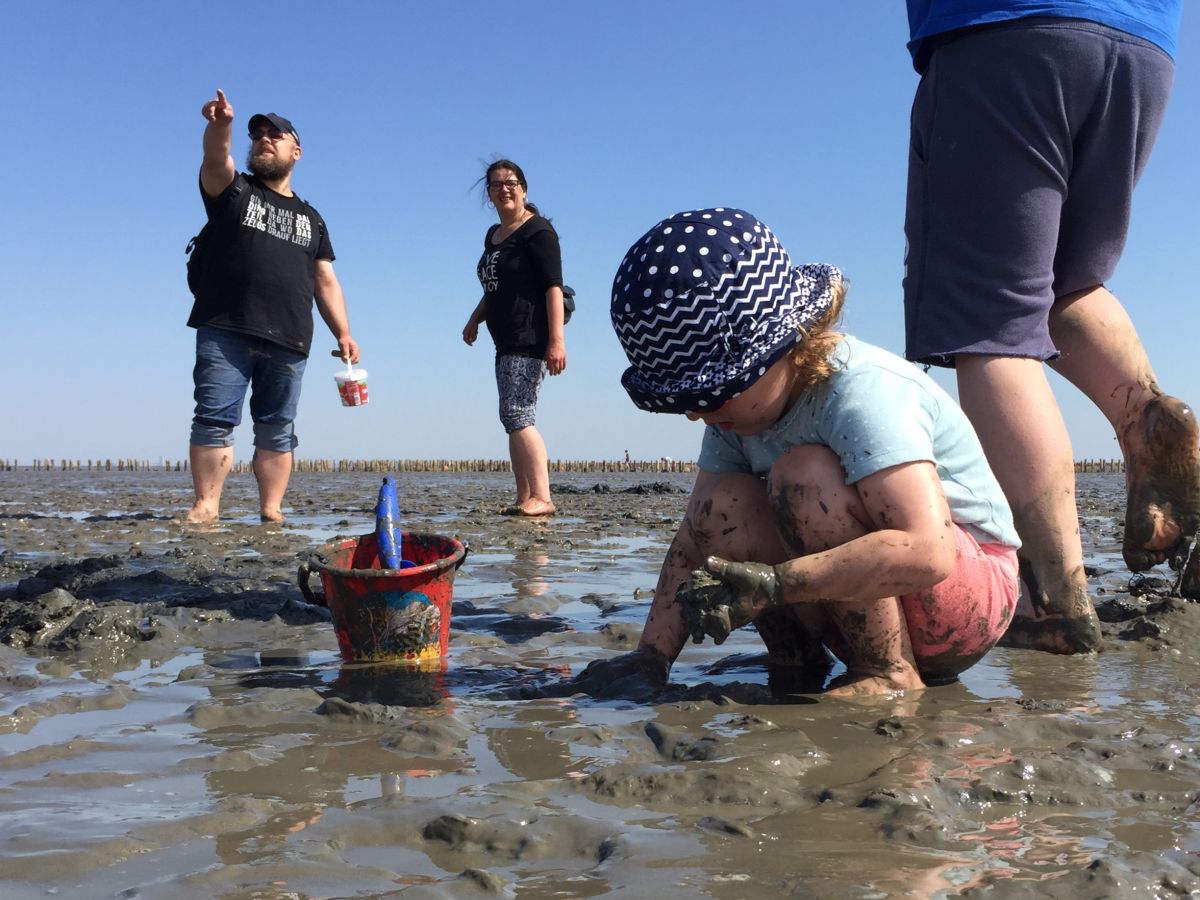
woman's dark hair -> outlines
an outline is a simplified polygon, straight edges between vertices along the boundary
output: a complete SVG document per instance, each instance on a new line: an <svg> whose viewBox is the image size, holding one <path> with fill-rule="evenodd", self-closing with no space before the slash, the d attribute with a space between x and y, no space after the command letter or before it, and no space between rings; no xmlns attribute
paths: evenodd
<svg viewBox="0 0 1200 900"><path fill-rule="evenodd" d="M475 183L482 185L482 201L485 205L489 201L488 186L493 172L500 169L507 169L513 172L524 190L528 193L528 184L524 173L521 167L511 160L502 158L494 160L488 164L484 175ZM525 203L526 208L536 215L542 215L538 207L527 199Z"/></svg>
<svg viewBox="0 0 1200 900"><path fill-rule="evenodd" d="M524 172L519 165L512 161L507 159L499 159L490 163L485 171L483 178L486 191L486 184L493 172L499 169L504 168L511 170L514 173L524 189L528 192L528 186Z"/></svg>
<svg viewBox="0 0 1200 900"><path fill-rule="evenodd" d="M528 192L528 185L523 171L520 166L510 160L504 159L496 159L488 164L484 174L475 184L482 187L482 201L485 205L490 199L488 193L488 184L494 171L502 168L511 170L516 176L522 187Z"/></svg>

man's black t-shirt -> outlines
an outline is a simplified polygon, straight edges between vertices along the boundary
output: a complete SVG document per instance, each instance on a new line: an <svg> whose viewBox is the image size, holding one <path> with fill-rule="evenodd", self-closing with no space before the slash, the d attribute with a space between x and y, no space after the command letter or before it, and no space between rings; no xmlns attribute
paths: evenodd
<svg viewBox="0 0 1200 900"><path fill-rule="evenodd" d="M550 338L545 293L550 287L563 285L559 238L548 220L536 214L498 244L493 245L490 240L498 225L488 228L477 272L486 299L486 325L496 345L497 354L511 354L543 358Z"/></svg>
<svg viewBox="0 0 1200 900"><path fill-rule="evenodd" d="M313 332L314 261L335 259L325 224L315 209L295 196L286 197L265 186L256 176L240 173L222 194L212 199L200 189L210 224L208 262L187 324L192 327L213 326L260 337L307 355L310 349Z"/></svg>

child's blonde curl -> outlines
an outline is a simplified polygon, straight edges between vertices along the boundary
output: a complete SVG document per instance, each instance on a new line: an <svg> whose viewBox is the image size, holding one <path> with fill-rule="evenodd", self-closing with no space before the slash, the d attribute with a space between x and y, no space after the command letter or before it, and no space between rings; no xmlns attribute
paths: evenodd
<svg viewBox="0 0 1200 900"><path fill-rule="evenodd" d="M840 318L848 285L845 281L838 281L831 289L833 295L829 308L823 316L807 328L800 328L801 338L788 355L797 370L799 379L805 389L820 383L828 378L833 371L832 356L843 335L834 329Z"/></svg>

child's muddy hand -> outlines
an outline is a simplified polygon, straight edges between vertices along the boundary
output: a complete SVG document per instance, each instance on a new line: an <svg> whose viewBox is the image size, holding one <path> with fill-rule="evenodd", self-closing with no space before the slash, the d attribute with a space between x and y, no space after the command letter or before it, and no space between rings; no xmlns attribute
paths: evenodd
<svg viewBox="0 0 1200 900"><path fill-rule="evenodd" d="M731 562L715 556L709 556L705 563L705 570L719 580L725 592L724 603L729 604L732 627L736 629L754 620L766 610L783 604L781 584L773 566L752 562Z"/></svg>
<svg viewBox="0 0 1200 900"><path fill-rule="evenodd" d="M694 643L702 643L706 635L712 637L718 646L725 641L735 628L731 614L731 607L727 604L719 604L706 609L693 606L684 614Z"/></svg>
<svg viewBox="0 0 1200 900"><path fill-rule="evenodd" d="M666 658L652 648L644 647L609 659L593 661L567 684L574 693L585 693L598 698L647 699L667 685L670 663Z"/></svg>
<svg viewBox="0 0 1200 900"><path fill-rule="evenodd" d="M730 598L724 585L703 569L692 570L690 578L678 586L675 596L685 628L695 644L702 643L706 635L712 636L719 645L727 638L731 630L729 620L729 608Z"/></svg>
<svg viewBox="0 0 1200 900"><path fill-rule="evenodd" d="M756 563L735 563L716 557L708 557L704 569L694 570L690 578L679 587L675 595L686 628L695 643L702 643L706 635L712 637L717 644L723 643L733 631L752 621L766 609L777 604L778 580L772 567Z"/></svg>
<svg viewBox="0 0 1200 900"><path fill-rule="evenodd" d="M774 566L760 563L734 563L719 557L710 557L704 561L704 569L719 580L741 604L749 604L752 608L752 619L757 618L760 613L773 606L781 606L784 601L784 593Z"/></svg>

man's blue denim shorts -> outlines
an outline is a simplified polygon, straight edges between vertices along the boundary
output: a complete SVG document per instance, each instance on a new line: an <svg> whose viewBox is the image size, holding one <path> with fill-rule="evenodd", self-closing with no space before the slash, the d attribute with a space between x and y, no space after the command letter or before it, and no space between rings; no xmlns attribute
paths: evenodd
<svg viewBox="0 0 1200 900"><path fill-rule="evenodd" d="M288 453L298 445L293 424L299 402L306 357L268 340L224 329L203 326L197 329L195 366L193 372L195 405L190 444L203 447L228 447L233 445L232 432L240 422L247 389L251 389L250 404L255 448Z"/></svg>

